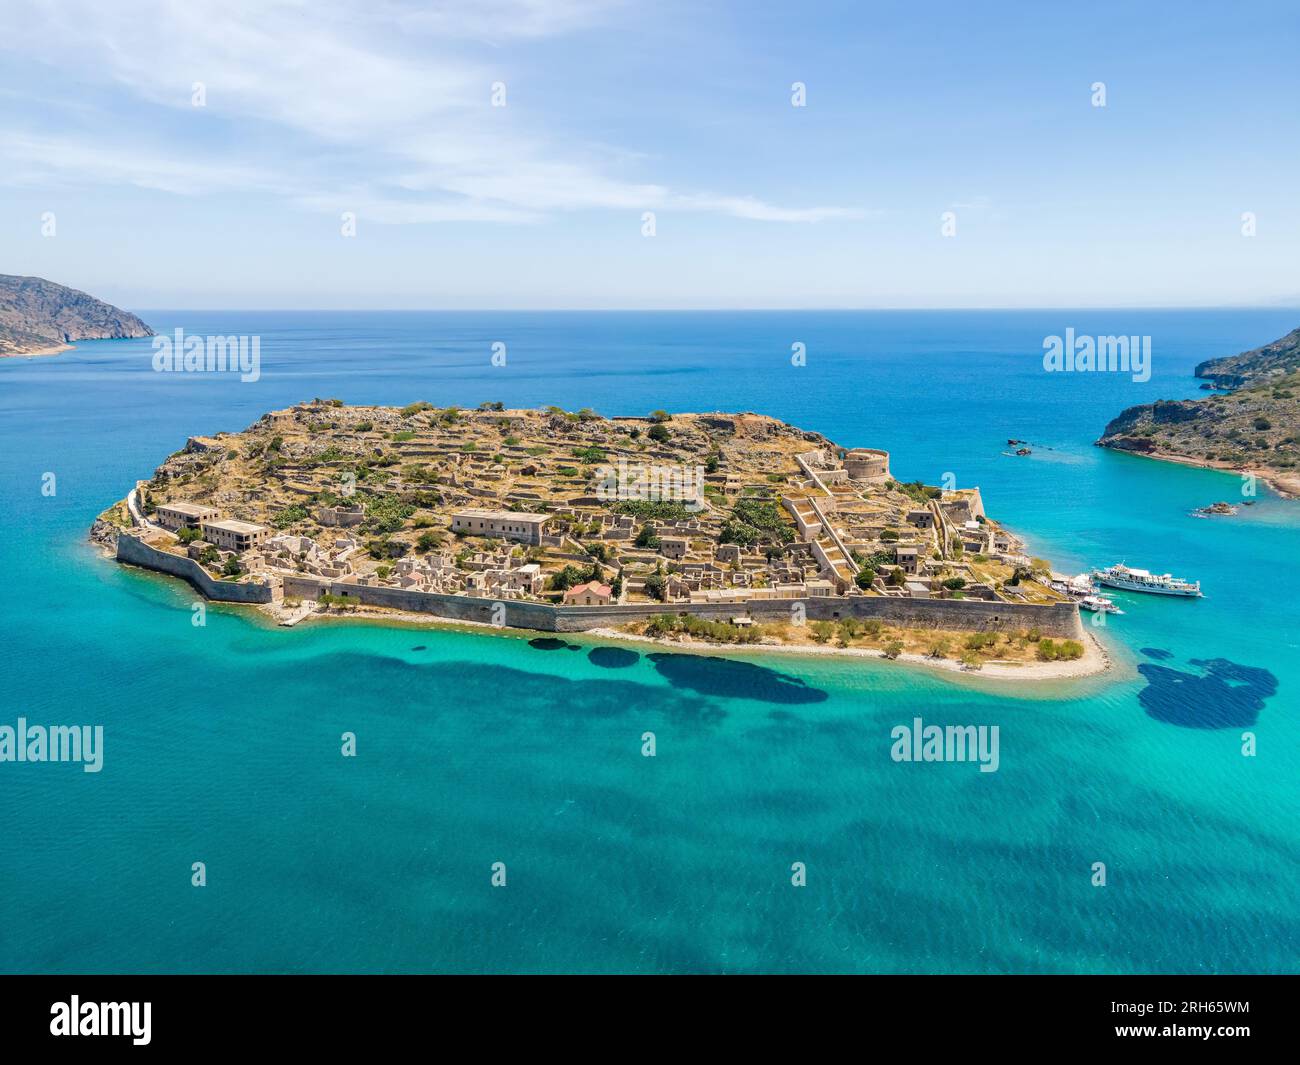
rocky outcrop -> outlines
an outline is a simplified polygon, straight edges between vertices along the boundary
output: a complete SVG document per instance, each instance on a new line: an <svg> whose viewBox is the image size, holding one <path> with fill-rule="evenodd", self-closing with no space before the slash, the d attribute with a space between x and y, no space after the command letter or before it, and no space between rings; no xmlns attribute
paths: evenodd
<svg viewBox="0 0 1300 1065"><path fill-rule="evenodd" d="M1128 408L1107 424L1097 444L1104 447L1226 469L1259 471L1281 494L1294 494L1300 467L1300 328L1277 341L1242 354L1200 363L1195 374L1210 381L1215 393L1205 399L1163 401Z"/></svg>
<svg viewBox="0 0 1300 1065"><path fill-rule="evenodd" d="M1198 364L1194 372L1196 377L1208 380L1214 388L1239 389L1266 379L1285 375L1300 369L1300 327L1276 341L1236 355L1208 360Z"/></svg>
<svg viewBox="0 0 1300 1065"><path fill-rule="evenodd" d="M152 329L138 317L84 293L40 278L0 274L0 357L56 349L78 340L146 337L154 335Z"/></svg>
<svg viewBox="0 0 1300 1065"><path fill-rule="evenodd" d="M90 529L90 541L104 548L109 552L115 554L120 530L116 525L102 518L97 518Z"/></svg>

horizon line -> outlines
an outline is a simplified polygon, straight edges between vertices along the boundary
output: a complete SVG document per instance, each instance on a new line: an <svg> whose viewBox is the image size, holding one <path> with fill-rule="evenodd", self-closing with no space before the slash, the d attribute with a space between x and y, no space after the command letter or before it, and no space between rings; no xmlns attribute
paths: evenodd
<svg viewBox="0 0 1300 1065"><path fill-rule="evenodd" d="M490 314L541 313L586 314L710 314L733 313L760 314L787 313L973 313L1103 311L1300 311L1299 301L1293 304L1108 304L964 307L960 306L908 307L658 307L652 308L516 307L502 308L480 307L331 307L196 307L174 306L138 307L131 313L205 311L255 313L306 313L329 314L360 313L439 313Z"/></svg>

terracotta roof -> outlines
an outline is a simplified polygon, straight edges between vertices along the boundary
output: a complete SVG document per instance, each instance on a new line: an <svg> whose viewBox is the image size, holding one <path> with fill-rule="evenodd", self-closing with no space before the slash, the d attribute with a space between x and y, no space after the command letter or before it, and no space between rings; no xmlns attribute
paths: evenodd
<svg viewBox="0 0 1300 1065"><path fill-rule="evenodd" d="M574 598L586 591L599 596L612 596L612 587L608 585L595 581L588 581L572 587L565 594L565 599Z"/></svg>

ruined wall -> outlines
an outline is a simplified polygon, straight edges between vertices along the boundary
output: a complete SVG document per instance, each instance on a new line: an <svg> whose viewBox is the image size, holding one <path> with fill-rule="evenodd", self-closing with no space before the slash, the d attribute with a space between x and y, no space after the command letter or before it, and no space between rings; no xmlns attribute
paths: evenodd
<svg viewBox="0 0 1300 1065"><path fill-rule="evenodd" d="M118 535L116 557L118 561L166 573L186 580L210 600L250 604L270 603L272 599L272 588L267 584L240 583L214 579L194 560L155 549L128 533Z"/></svg>

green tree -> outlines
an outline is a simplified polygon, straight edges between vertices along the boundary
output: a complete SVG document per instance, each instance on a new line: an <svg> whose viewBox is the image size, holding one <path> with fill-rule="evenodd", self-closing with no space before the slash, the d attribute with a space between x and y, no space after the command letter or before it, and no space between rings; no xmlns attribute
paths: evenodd
<svg viewBox="0 0 1300 1065"><path fill-rule="evenodd" d="M823 644L829 641L836 631L836 627L831 621L814 621L810 626L815 641Z"/></svg>

